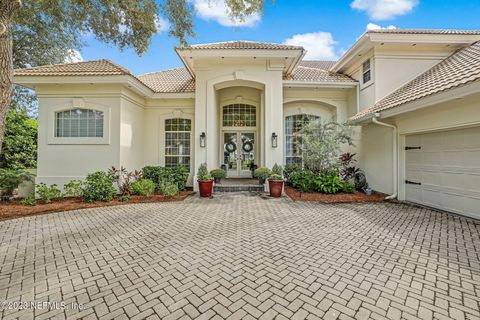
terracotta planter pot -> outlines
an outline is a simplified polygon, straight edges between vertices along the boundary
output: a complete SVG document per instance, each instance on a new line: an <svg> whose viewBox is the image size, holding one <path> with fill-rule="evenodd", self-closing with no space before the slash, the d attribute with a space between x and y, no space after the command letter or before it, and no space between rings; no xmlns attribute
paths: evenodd
<svg viewBox="0 0 480 320"><path fill-rule="evenodd" d="M198 181L199 187L200 197L204 197L208 198L212 196L213 184L214 181L213 180L201 181L200 180Z"/></svg>
<svg viewBox="0 0 480 320"><path fill-rule="evenodd" d="M284 181L282 180L269 180L269 186L270 196L276 198L282 197L281 196L283 188Z"/></svg>

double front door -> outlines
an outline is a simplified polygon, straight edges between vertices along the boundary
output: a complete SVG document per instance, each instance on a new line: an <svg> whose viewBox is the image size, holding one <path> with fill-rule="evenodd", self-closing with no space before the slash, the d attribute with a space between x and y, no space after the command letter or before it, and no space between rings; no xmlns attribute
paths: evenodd
<svg viewBox="0 0 480 320"><path fill-rule="evenodd" d="M255 162L256 147L255 144L255 132L247 131L228 131L223 133L223 162L227 170L227 177L234 178L251 177L251 170Z"/></svg>

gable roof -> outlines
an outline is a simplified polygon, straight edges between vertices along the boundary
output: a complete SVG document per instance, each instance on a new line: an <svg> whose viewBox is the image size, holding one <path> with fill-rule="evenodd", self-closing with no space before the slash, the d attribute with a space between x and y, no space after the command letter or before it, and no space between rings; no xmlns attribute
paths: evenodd
<svg viewBox="0 0 480 320"><path fill-rule="evenodd" d="M139 75L138 78L140 81L146 85L155 92L160 93L172 93L193 92L195 89L195 82L191 75L186 68L182 67L183 68L178 68Z"/></svg>
<svg viewBox="0 0 480 320"><path fill-rule="evenodd" d="M352 121L357 121L372 115L377 112L385 111L422 98L475 81L480 81L480 41L470 46L459 50L441 62L379 101L375 105L360 112L350 119Z"/></svg>
<svg viewBox="0 0 480 320"><path fill-rule="evenodd" d="M124 75L132 75L127 69L109 60L103 59L101 60L87 61L41 66L14 70L14 75L17 76L101 76Z"/></svg>
<svg viewBox="0 0 480 320"><path fill-rule="evenodd" d="M355 80L346 75L329 71L331 67L336 61L321 61L307 60L305 61L301 61L290 78L285 80L299 81L304 82L350 82L355 83Z"/></svg>
<svg viewBox="0 0 480 320"><path fill-rule="evenodd" d="M203 50L207 49L214 50L226 50L239 49L272 50L303 50L305 49L301 46L271 43L267 42L260 42L240 40L241 41L233 41L219 42L204 44L196 44L188 46L176 47L177 49L182 50Z"/></svg>

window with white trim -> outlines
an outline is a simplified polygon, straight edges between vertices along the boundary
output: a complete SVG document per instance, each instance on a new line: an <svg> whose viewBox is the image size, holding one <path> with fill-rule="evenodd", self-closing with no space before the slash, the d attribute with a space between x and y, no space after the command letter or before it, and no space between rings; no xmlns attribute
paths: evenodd
<svg viewBox="0 0 480 320"><path fill-rule="evenodd" d="M191 119L174 118L165 120L165 167L174 167L182 165L190 169L191 149Z"/></svg>
<svg viewBox="0 0 480 320"><path fill-rule="evenodd" d="M301 135L301 131L306 125L321 118L318 116L306 114L298 114L285 117L285 139L286 143L285 150L285 164L294 164L303 165L303 160L302 152L303 144Z"/></svg>
<svg viewBox="0 0 480 320"><path fill-rule="evenodd" d="M364 84L368 83L371 79L371 59L369 59L362 63L362 78L363 84Z"/></svg>
<svg viewBox="0 0 480 320"><path fill-rule="evenodd" d="M223 107L223 127L256 127L256 107L251 105L245 104L232 104Z"/></svg>
<svg viewBox="0 0 480 320"><path fill-rule="evenodd" d="M60 111L55 113L55 137L96 137L100 138L104 136L104 112L96 110L90 109L75 108L70 110Z"/></svg>

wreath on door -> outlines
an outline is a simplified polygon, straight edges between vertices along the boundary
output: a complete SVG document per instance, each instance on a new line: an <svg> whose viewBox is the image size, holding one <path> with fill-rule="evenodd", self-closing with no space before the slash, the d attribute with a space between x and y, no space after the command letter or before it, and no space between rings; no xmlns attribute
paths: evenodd
<svg viewBox="0 0 480 320"><path fill-rule="evenodd" d="M226 142L225 148L227 152L232 153L236 151L237 149L237 147L235 143L233 142L228 142L227 144Z"/></svg>
<svg viewBox="0 0 480 320"><path fill-rule="evenodd" d="M248 153L252 151L253 150L253 146L252 142L248 141L244 142L242 147L243 151Z"/></svg>

